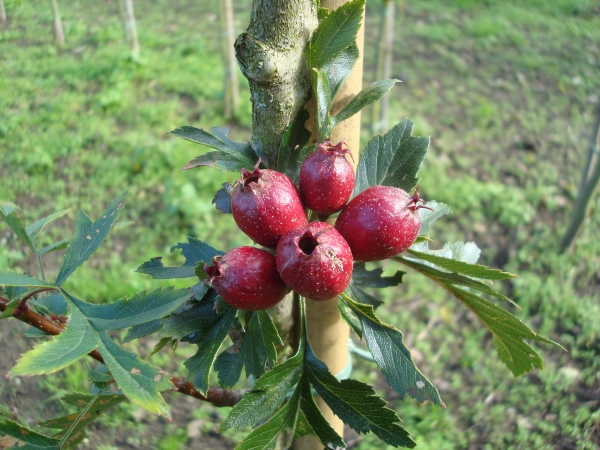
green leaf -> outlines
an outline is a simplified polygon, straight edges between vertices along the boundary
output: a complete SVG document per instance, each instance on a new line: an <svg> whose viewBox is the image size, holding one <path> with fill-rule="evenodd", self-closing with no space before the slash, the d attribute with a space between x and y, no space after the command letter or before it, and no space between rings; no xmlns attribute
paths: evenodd
<svg viewBox="0 0 600 450"><path fill-rule="evenodd" d="M360 321L349 306L340 298L338 302L338 309L342 318L350 327L356 334L361 340L363 336L362 328Z"/></svg>
<svg viewBox="0 0 600 450"><path fill-rule="evenodd" d="M359 286L374 288L383 288L396 286L402 283L402 278L405 272L400 271L396 271L394 275L390 276L382 276L383 272L382 268L378 268L371 270L367 270L364 263L360 262L356 262L353 267L352 278L352 283Z"/></svg>
<svg viewBox="0 0 600 450"><path fill-rule="evenodd" d="M69 239L64 239L56 242L36 251L37 255L41 256L47 253L53 252L54 251L63 249L68 247L69 241Z"/></svg>
<svg viewBox="0 0 600 450"><path fill-rule="evenodd" d="M189 289L176 289L169 288L159 288L149 292L145 291L137 293L130 297L125 297L112 303L104 305L98 305L72 300L87 318L97 331L114 330L138 325L164 317L189 300L192 294Z"/></svg>
<svg viewBox="0 0 600 450"><path fill-rule="evenodd" d="M375 82L360 91L337 115L331 118L332 127L349 118L357 113L365 107L381 99L399 80L392 79L394 80L384 80Z"/></svg>
<svg viewBox="0 0 600 450"><path fill-rule="evenodd" d="M233 191L233 187L230 182L226 182L221 185L223 186L216 194L211 203L214 204L217 210L221 211L223 213L231 213L231 196Z"/></svg>
<svg viewBox="0 0 600 450"><path fill-rule="evenodd" d="M243 355L239 350L235 352L231 352L231 347L219 354L215 360L214 369L218 374L218 382L221 387L226 388L232 388L237 382L241 375L243 367Z"/></svg>
<svg viewBox="0 0 600 450"><path fill-rule="evenodd" d="M253 375L257 378L261 376L268 370L274 366L277 360L277 353L276 346L283 344L276 328L269 314L266 310L259 310L253 312L250 320L248 324L241 351L243 355L247 376Z"/></svg>
<svg viewBox="0 0 600 450"><path fill-rule="evenodd" d="M169 316L163 319L162 328L159 334L162 337L169 337L175 339L180 339L193 333L201 336L209 331L221 318L218 313L214 308L216 292L212 289L201 301L191 301L186 304Z"/></svg>
<svg viewBox="0 0 600 450"><path fill-rule="evenodd" d="M252 390L244 395L240 401L233 407L228 416L221 424L219 429L221 432L234 427L242 427L255 424L267 417L281 405L289 391L298 383L302 374L303 350L301 348L295 356L276 366L255 382Z"/></svg>
<svg viewBox="0 0 600 450"><path fill-rule="evenodd" d="M435 220L442 216L451 212L450 208L445 204L434 201L430 201L425 204L434 211L424 208L420 208L418 211L420 217L421 223L419 233L420 235L424 235L429 233L431 225Z"/></svg>
<svg viewBox="0 0 600 450"><path fill-rule="evenodd" d="M438 267L455 273L477 278L489 280L503 280L517 277L515 275L496 269L491 269L485 266L446 257L435 255L435 251L431 251L427 249L427 242L418 246L421 251L417 251L414 247L408 250L409 254L419 259L433 264ZM471 258L468 260L473 261L473 252L477 252L471 244L466 247L464 245L455 245L454 250L446 246L442 251L450 252L453 255L462 248L464 252L459 258ZM414 260L414 258L407 257L404 259Z"/></svg>
<svg viewBox="0 0 600 450"><path fill-rule="evenodd" d="M123 341L124 342L128 342L132 340L147 336L154 333L158 331L162 328L163 324L162 319L157 319L152 321L131 327L128 331Z"/></svg>
<svg viewBox="0 0 600 450"><path fill-rule="evenodd" d="M563 348L559 344L541 336L532 331L522 322L510 313L490 302L472 293L457 287L448 289L471 310L475 313L490 330L494 337L494 344L501 359L511 371L515 377L530 372L535 367L543 369L543 361L536 351L522 340L525 339L532 339Z"/></svg>
<svg viewBox="0 0 600 450"><path fill-rule="evenodd" d="M309 113L307 109L302 109L297 114L293 121L290 122L285 131L278 152L277 167L277 171L285 174L289 177L296 181L298 172L303 160L301 160L301 149L305 147L310 143L311 133L304 125L309 118Z"/></svg>
<svg viewBox="0 0 600 450"><path fill-rule="evenodd" d="M19 274L12 272L4 270L0 270L0 286L13 286L36 287L52 287L53 285L44 281L23 274Z"/></svg>
<svg viewBox="0 0 600 450"><path fill-rule="evenodd" d="M230 308L224 314L220 316L216 324L212 327L208 333L204 334L197 344L199 348L198 352L184 363L189 372L187 379L192 382L198 391L204 396L209 387L209 378L211 369L217 352L223 341L227 336L228 332L234 321L237 310Z"/></svg>
<svg viewBox="0 0 600 450"><path fill-rule="evenodd" d="M17 212L18 208L15 204L8 202L0 201L0 216L5 220L9 227L13 230L20 240L24 242L34 253L36 249L33 240L28 234L20 216Z"/></svg>
<svg viewBox="0 0 600 450"><path fill-rule="evenodd" d="M336 95L343 83L349 76L355 64L359 57L359 51L355 41L336 56L325 63L321 69L328 76L332 99L335 99Z"/></svg>
<svg viewBox="0 0 600 450"><path fill-rule="evenodd" d="M4 422L0 422L0 436L5 436L7 435L26 443L25 446L15 446L11 448L27 449L34 450L34 449L47 450L60 450L60 441L36 432L13 421L5 420Z"/></svg>
<svg viewBox="0 0 600 450"><path fill-rule="evenodd" d="M316 102L316 114L318 134L318 141L322 142L329 138L333 129L332 122L329 115L333 99L331 92L331 87L327 76L321 69L314 68L313 80Z"/></svg>
<svg viewBox="0 0 600 450"><path fill-rule="evenodd" d="M365 3L365 0L353 0L341 6L322 19L306 47L305 54L309 69L316 68L321 68L329 61L335 57L349 46L354 43L362 20Z"/></svg>
<svg viewBox="0 0 600 450"><path fill-rule="evenodd" d="M361 303L371 305L376 309L384 302L368 294L358 287L351 282L349 286L344 292L352 298L357 299Z"/></svg>
<svg viewBox="0 0 600 450"><path fill-rule="evenodd" d="M35 347L24 354L10 371L10 375L31 375L55 372L73 363L98 347L98 340L96 335L83 314L76 308L71 308L71 314L70 319L65 330L51 340L38 343Z"/></svg>
<svg viewBox="0 0 600 450"><path fill-rule="evenodd" d="M157 368L140 359L135 355L125 350L112 341L106 332L99 332L98 336L100 340L98 349L106 364L122 392L132 401L146 410L155 414L170 417L170 411L160 393L161 388L164 389L164 384L169 378L165 375L160 375Z"/></svg>
<svg viewBox="0 0 600 450"><path fill-rule="evenodd" d="M63 216L71 210L67 209L62 211L52 214L44 218L39 220L28 226L25 230L27 234L30 238L33 241L46 225L52 221Z"/></svg>
<svg viewBox="0 0 600 450"><path fill-rule="evenodd" d="M185 170L195 168L201 166L216 167L222 170L233 171L239 171L242 167L251 171L258 159L258 156L249 143L238 143L232 141L226 137L229 131L228 128L214 127L210 130L217 136L215 136L201 129L189 126L184 126L179 129L174 130L169 133L184 139L210 147L219 150L215 152L210 152L200 156L191 161L182 168Z"/></svg>
<svg viewBox="0 0 600 450"><path fill-rule="evenodd" d="M378 135L372 138L367 145L365 151L361 154L357 170L354 196L372 186L381 185L401 188L408 192L415 186L418 180L417 175L430 141L430 137L412 137L413 122L409 119L405 119L382 136Z"/></svg>
<svg viewBox="0 0 600 450"><path fill-rule="evenodd" d="M127 192L126 192L111 202L98 220L92 223L86 214L80 210L78 217L75 224L75 231L74 235L71 239L57 277L56 281L56 285L60 286L75 270L80 265L88 259L92 253L96 250L107 235L118 219L123 209Z"/></svg>
<svg viewBox="0 0 600 450"><path fill-rule="evenodd" d="M341 296L346 304L350 307L360 320L367 345L372 355L391 387L402 396L408 394L417 401L423 402L428 399L439 406L445 407L436 388L420 371L416 366L408 349L403 342L403 334L393 326L383 323L376 315L372 306L358 303L343 293Z"/></svg>
<svg viewBox="0 0 600 450"><path fill-rule="evenodd" d="M394 411L385 407L386 401L376 395L372 387L357 380L349 379L339 381L328 371L327 366L316 357L308 344L306 350L305 373L313 387L336 415L357 432L362 433L372 432L389 445L396 447L406 447L413 448L416 444L410 437L408 433L398 422L402 422Z"/></svg>
<svg viewBox="0 0 600 450"><path fill-rule="evenodd" d="M171 247L171 253L178 249L182 249L182 254L186 259L183 265L178 267L165 267L161 261L162 257L156 257L142 264L135 272L147 274L156 279L185 278L195 277L195 266L201 262L211 265L213 256L221 255L225 254L199 239L188 237L188 243L179 243Z"/></svg>
<svg viewBox="0 0 600 450"><path fill-rule="evenodd" d="M479 296L474 291L486 293L510 301L508 298L496 292L487 285L457 273L450 273L437 269L428 262L406 257L396 257L394 259L420 272L438 283L471 309L490 330L494 337L494 343L501 359L508 367L515 377L531 371L535 367L543 368L543 362L535 350L523 341L523 339L533 339L561 347L560 345L535 333L512 314ZM476 273L479 278L497 279L500 275L506 278L511 275L503 272L491 270L484 266L471 265L463 262L439 257L435 258L444 259L467 265L467 270L462 266L458 267L468 274ZM504 275L495 274L492 272L499 272ZM441 263L448 265L446 260Z"/></svg>

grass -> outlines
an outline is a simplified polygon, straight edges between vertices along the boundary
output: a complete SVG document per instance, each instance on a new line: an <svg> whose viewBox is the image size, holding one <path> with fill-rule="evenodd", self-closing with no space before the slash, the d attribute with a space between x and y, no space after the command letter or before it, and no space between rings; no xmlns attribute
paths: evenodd
<svg viewBox="0 0 600 450"><path fill-rule="evenodd" d="M386 302L381 316L401 329L419 367L439 388L447 409L398 398L368 362L357 361L354 376L372 382L398 413L422 449L572 448L593 449L600 444L599 390L600 386L600 258L600 201L596 195L589 210L586 224L570 251L558 257L557 250L575 194L599 88L600 17L597 2L579 0L525 1L431 0L427 2L404 2L396 23L394 75L405 81L392 91L393 124L407 116L415 120L415 135L432 134L432 144L421 174L421 194L449 204L455 213L434 224L434 246L453 240L474 240L482 249L482 262L520 275L501 287L522 309L504 305L535 330L565 346L570 353L534 344L546 361L546 369L515 379L498 359L489 333L462 305L417 275L409 272L401 289L380 293ZM136 11L142 52L139 60L129 57L115 2L61 4L67 44L59 50L52 43L52 10L41 2L5 1L10 23L0 29L0 63L5 70L0 80L0 198L18 203L27 221L72 206L69 216L50 227L40 242L46 244L68 236L78 207L95 217L112 198L129 189L124 218L136 223L114 233L101 250L69 280L69 288L82 298L103 302L158 285L133 271L148 258L162 254L169 263L179 258L168 249L190 234L227 250L250 241L235 229L231 217L218 214L209 203L222 182L235 180L235 175L200 169L183 173L178 169L204 149L164 134L181 125L232 127L237 140L248 139L251 118L247 86L240 80L242 104L236 124L222 120L223 76L217 1L148 3ZM146 448L177 449L208 442L226 411L170 398L178 413L173 424L151 417L138 416L133 405L120 405L96 430L105 449L128 445ZM67 389L90 390L84 366L76 365L50 378L39 379L46 397L57 398ZM36 272L36 265L4 226L0 225L0 267ZM375 48L379 3L368 2L367 47ZM174 360L165 352L152 357L156 364L184 374L179 357ZM353 441L357 449L383 448L369 435ZM248 20L248 2L237 3L238 32ZM365 81L369 83L374 51L365 51ZM235 430L221 441L224 447L239 441L243 434ZM202 437L190 437L186 423L195 419ZM57 257L51 253L45 259L55 275ZM135 349L147 354L153 342L140 342Z"/></svg>

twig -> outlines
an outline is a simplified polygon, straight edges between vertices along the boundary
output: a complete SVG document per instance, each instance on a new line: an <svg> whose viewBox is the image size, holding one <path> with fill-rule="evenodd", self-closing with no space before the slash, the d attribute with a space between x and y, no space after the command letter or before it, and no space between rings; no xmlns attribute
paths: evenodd
<svg viewBox="0 0 600 450"><path fill-rule="evenodd" d="M32 297L40 293L48 291L56 290L57 289L53 287L51 288L41 288L33 291L24 297L19 303L16 309L16 312L20 313L24 313L28 311L29 309L26 302Z"/></svg>
<svg viewBox="0 0 600 450"><path fill-rule="evenodd" d="M174 386L173 390L213 404L218 407L229 406L233 406L240 401L245 391L241 390L228 390L213 386L209 388L206 396L202 396L199 391L195 388L191 382L186 382L184 377L174 377L170 376L169 379ZM13 317L41 330L50 335L58 335L64 330L65 326L61 323L57 323L29 309L24 312L15 311ZM0 312L5 311L10 300L0 296ZM104 364L104 361L97 349L89 353L91 357ZM33 295L28 295L28 298Z"/></svg>

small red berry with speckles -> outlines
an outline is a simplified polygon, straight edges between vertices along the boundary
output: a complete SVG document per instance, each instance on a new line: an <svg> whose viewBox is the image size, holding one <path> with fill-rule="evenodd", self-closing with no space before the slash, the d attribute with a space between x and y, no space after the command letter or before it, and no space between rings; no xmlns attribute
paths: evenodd
<svg viewBox="0 0 600 450"><path fill-rule="evenodd" d="M226 303L235 308L245 310L260 310L269 308L280 302L289 291L289 287L282 281L277 270L275 256L268 252L254 247L244 246L231 250L222 257L213 257L213 265L204 265L204 270L210 277L207 281L217 292Z"/></svg>
<svg viewBox="0 0 600 450"><path fill-rule="evenodd" d="M345 290L351 280L353 264L351 250L344 238L329 224L322 222L314 222L290 231L283 236L278 245L276 253L277 268L284 282L299 294L313 300L325 300L333 298Z"/></svg>
<svg viewBox="0 0 600 450"><path fill-rule="evenodd" d="M417 209L426 207L417 203L423 202L416 190L413 196L398 188L385 186L372 186L359 194L348 203L337 218L335 227L346 240L351 248L354 260L363 262L381 260L394 256L408 249L417 238L421 223Z"/></svg>

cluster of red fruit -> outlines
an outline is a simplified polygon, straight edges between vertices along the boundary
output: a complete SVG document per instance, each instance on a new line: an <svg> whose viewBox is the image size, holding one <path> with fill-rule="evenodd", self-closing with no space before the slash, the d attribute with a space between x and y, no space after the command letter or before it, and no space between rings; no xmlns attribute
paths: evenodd
<svg viewBox="0 0 600 450"><path fill-rule="evenodd" d="M275 305L292 289L302 296L315 300L332 299L345 290L351 280L353 261L372 261L385 259L403 252L415 241L421 225L418 213L420 199L416 191L412 197L400 188L381 186L370 187L348 202L354 188L355 176L353 168L346 156L350 153L343 142L333 146L328 140L318 146L302 165L299 178L299 190L290 178L277 171L255 167L253 172L243 169L232 193L231 208L235 220L240 229L259 245L276 250L274 255L269 251L247 246L237 248L220 257L214 257L213 264L204 268L209 276L208 281L229 306L244 310L266 309ZM308 223L306 207L323 219L341 210L334 226L322 221Z"/></svg>

